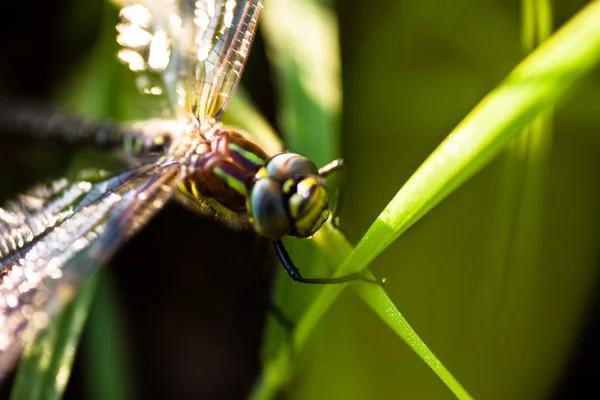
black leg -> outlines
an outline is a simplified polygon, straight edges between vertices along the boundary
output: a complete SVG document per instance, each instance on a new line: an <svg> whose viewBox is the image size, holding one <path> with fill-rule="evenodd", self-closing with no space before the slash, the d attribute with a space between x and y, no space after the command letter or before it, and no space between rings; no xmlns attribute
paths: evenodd
<svg viewBox="0 0 600 400"><path fill-rule="evenodd" d="M335 284L349 282L357 280L361 280L370 283L381 284L381 282L364 277L356 273L346 275L338 277L328 278L319 277L313 278L306 278L302 276L300 272L293 263L281 240L275 240L274 243L277 254L286 271L293 280L301 283L314 284Z"/></svg>

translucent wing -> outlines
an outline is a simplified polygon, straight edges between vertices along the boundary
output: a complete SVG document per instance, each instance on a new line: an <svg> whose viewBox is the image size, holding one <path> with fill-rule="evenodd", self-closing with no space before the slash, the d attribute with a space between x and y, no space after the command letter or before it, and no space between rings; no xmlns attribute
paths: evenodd
<svg viewBox="0 0 600 400"><path fill-rule="evenodd" d="M0 376L11 368L21 349L23 342L30 340L36 331L47 326L50 320L75 293L88 276L101 264L106 261L125 240L142 226L168 199L179 178L180 170L178 163L141 166L118 176L98 183L57 181L47 186L38 187L0 209Z"/></svg>
<svg viewBox="0 0 600 400"><path fill-rule="evenodd" d="M164 89L178 117L192 111L201 123L209 122L211 118L220 119L239 82L254 37L259 14L262 7L261 0L137 0L114 0L122 6L121 22L118 26L118 41L123 47L118 57L133 70L147 73L141 81L146 83L146 92L160 94ZM161 85L148 84L148 75L160 75Z"/></svg>
<svg viewBox="0 0 600 400"><path fill-rule="evenodd" d="M197 46L195 50L196 63L193 75L193 91L192 109L197 119L202 123L208 122L211 118L220 119L232 96L240 80L256 30L259 15L263 5L260 0L233 1L220 0L196 2L194 26L196 32L194 42Z"/></svg>

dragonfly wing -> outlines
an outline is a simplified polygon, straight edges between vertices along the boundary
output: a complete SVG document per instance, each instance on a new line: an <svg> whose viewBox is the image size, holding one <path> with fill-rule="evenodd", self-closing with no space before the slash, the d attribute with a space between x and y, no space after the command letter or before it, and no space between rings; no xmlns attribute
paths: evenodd
<svg viewBox="0 0 600 400"><path fill-rule="evenodd" d="M179 179L180 171L179 165L173 163L141 166L118 176L98 183L80 182L59 186L38 189L40 195L37 199L31 193L0 210L0 239L2 243L2 254L0 258L0 376L11 368L19 354L24 342L29 341L38 330L47 326L54 315L76 294L77 290L95 269L108 259L127 238L145 224L148 219L168 200Z"/></svg>
<svg viewBox="0 0 600 400"><path fill-rule="evenodd" d="M201 123L209 122L211 118L220 119L239 82L255 33L258 19L262 6L261 0L189 0L159 1L113 0L123 7L121 11L121 22L118 26L118 41L122 46L119 56L133 71L156 73L162 75L162 83L178 117L191 110ZM145 89L159 93L163 87Z"/></svg>
<svg viewBox="0 0 600 400"><path fill-rule="evenodd" d="M258 0L240 0L234 1L219 0L215 1L197 1L194 21L195 36L194 67L192 75L192 111L200 123L208 123L212 118L219 120L224 112L240 80L256 30L259 15L262 8L262 2Z"/></svg>

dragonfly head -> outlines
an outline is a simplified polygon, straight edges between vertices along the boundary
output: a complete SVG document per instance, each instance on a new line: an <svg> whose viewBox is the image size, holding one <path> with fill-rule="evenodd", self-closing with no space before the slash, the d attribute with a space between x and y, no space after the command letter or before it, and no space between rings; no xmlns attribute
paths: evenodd
<svg viewBox="0 0 600 400"><path fill-rule="evenodd" d="M320 228L330 215L328 196L321 177L315 164L307 158L293 153L282 153L271 158L256 174L247 205L254 226L258 233L269 238L278 239L286 235L290 235L303 238L311 236Z"/></svg>

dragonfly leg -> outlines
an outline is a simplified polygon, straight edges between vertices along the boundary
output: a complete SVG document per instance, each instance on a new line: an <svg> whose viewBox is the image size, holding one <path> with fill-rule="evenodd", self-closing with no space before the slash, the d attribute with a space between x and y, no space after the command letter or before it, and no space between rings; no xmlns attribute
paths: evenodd
<svg viewBox="0 0 600 400"><path fill-rule="evenodd" d="M340 228L339 219L339 213L342 196L341 195L345 183L346 173L346 168L345 164L342 159L336 159L319 169L319 175L324 178L331 174L335 172L340 172L340 181L335 193L336 201L335 205L332 211L332 222L335 227L339 229Z"/></svg>
<svg viewBox="0 0 600 400"><path fill-rule="evenodd" d="M357 273L354 273L337 277L333 277L329 278L321 277L307 278L302 276L300 272L294 264L291 259L281 240L275 240L274 243L277 254L285 269L289 276L296 282L310 284L336 284L349 282L359 280L380 285L382 282L364 277Z"/></svg>
<svg viewBox="0 0 600 400"><path fill-rule="evenodd" d="M230 136L228 131L220 131L215 132L214 136L211 142L211 146L212 150L216 152L225 156L229 156L229 152L230 150L229 146L230 142Z"/></svg>

